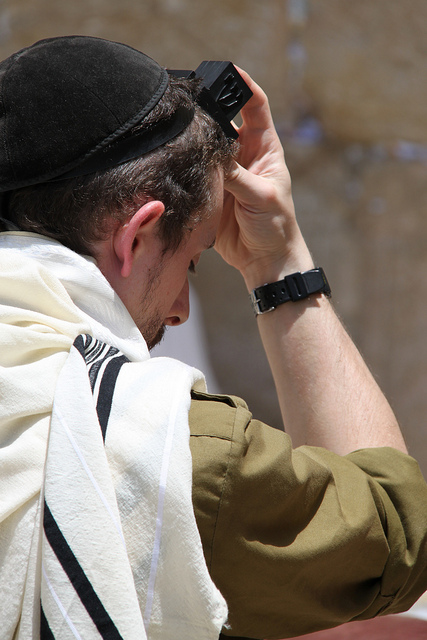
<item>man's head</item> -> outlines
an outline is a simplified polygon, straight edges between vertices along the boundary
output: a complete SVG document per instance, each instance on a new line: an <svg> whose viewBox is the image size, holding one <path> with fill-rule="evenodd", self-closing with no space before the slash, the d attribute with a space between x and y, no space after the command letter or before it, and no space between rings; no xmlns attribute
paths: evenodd
<svg viewBox="0 0 427 640"><path fill-rule="evenodd" d="M197 82L172 78L162 98L145 119L133 127L125 136L130 137L141 132L149 132L154 124L159 125L184 104L194 109L194 117L181 133L159 147L139 157L90 174L45 182L14 190L7 194L5 216L23 230L36 232L56 239L78 253L93 255L96 242L106 238L117 224L125 222L146 201L156 199L162 201L166 209L159 222L158 229L167 249L173 250L178 247L186 232L199 220L210 203L213 181L218 169L227 171L231 161L233 146L225 137L220 128L195 102Z"/></svg>
<svg viewBox="0 0 427 640"><path fill-rule="evenodd" d="M136 320L128 292L136 285L128 286L136 264L145 286L140 285L142 301L148 307L158 306L149 301L156 296L156 282L164 268L165 260L190 243L199 222L218 209L222 193L218 188L220 178L230 165L233 147L218 124L196 104L200 82L170 77L164 69L145 55L127 46L95 38L73 36L42 41L16 54L0 65L0 91L3 107L0 119L0 188L3 193L2 215L21 229L53 237L77 252L96 256L101 268ZM126 246L128 267L119 266L120 280L111 269L113 257L104 254L112 248ZM145 255L151 257L151 263L145 262L145 274L139 252L138 260L130 259L135 247L144 247ZM186 314L171 314L172 321L161 311L161 321L174 324ZM157 249L155 254L149 248L148 238Z"/></svg>
<svg viewBox="0 0 427 640"><path fill-rule="evenodd" d="M91 254L93 242L105 236L111 222L126 220L144 200L155 198L163 201L166 210L160 225L167 246L178 246L188 218L202 212L209 200L209 189L216 167L227 168L231 155L231 147L218 124L196 104L199 87L198 81L176 79L148 56L125 45L91 37L70 36L45 40L15 54L0 64L0 191L4 193L2 215L23 229L39 232L57 239L78 252Z"/></svg>

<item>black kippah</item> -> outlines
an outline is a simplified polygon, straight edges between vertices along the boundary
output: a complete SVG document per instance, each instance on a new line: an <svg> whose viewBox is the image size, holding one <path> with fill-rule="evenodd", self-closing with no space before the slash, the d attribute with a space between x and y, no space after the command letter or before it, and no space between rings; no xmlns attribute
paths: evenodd
<svg viewBox="0 0 427 640"><path fill-rule="evenodd" d="M156 62L144 54L126 45L97 38L82 36L69 36L43 40L14 54L0 64L0 192L6 191L71 175L78 175L116 164L145 153L153 141L142 136L121 146L119 140L151 111L163 95L168 84L168 73ZM182 108L176 116L171 118L157 131L155 145L159 146L182 131L192 119L193 111ZM108 148L114 150L109 154L104 151Z"/></svg>

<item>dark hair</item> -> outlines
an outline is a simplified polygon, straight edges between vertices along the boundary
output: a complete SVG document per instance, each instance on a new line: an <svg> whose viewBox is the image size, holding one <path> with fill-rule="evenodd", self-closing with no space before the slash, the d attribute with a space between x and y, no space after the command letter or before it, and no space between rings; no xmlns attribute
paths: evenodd
<svg viewBox="0 0 427 640"><path fill-rule="evenodd" d="M176 250L181 242L186 229L197 221L209 205L217 167L228 172L234 147L226 138L220 126L195 103L199 82L171 77L170 84L161 100L145 119L130 131L128 135L144 130L163 119L168 119L180 105L195 106L195 117L182 133L162 146L143 156L112 168L87 175L29 186L8 193L7 218L22 230L38 233L56 239L78 253L93 255L93 244L97 241L107 238L114 222L125 222L146 200L155 199L162 201L165 206L165 212L161 218L159 230L165 249Z"/></svg>

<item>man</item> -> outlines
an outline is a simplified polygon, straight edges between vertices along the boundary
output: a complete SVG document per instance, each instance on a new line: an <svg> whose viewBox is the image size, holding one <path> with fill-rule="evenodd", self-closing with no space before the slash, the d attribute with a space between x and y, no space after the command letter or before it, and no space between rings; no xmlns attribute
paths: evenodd
<svg viewBox="0 0 427 640"><path fill-rule="evenodd" d="M236 637L281 638L408 608L426 588L427 489L414 460L409 457L391 409L332 310L325 274L315 268L295 219L289 176L264 93L244 72L240 72L254 94L242 111L238 155L219 125L199 104L197 81L171 78L157 63L127 46L93 38L75 36L42 41L1 63L1 176L3 232L0 239L1 484L0 540L3 638L216 638L221 632ZM180 324L189 317L187 272L195 269L202 252L213 245L225 260L240 271L254 298L260 331L276 383L286 434L254 420L243 401L229 397L212 397L204 392L202 375L179 362L147 355L166 327Z"/></svg>

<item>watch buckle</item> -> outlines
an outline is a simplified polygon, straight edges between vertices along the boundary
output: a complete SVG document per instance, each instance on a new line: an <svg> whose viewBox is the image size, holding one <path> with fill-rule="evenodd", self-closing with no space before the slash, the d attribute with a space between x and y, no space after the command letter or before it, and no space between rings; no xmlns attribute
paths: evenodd
<svg viewBox="0 0 427 640"><path fill-rule="evenodd" d="M261 302L259 298L255 295L255 290L254 290L250 292L250 298L253 310L255 314L256 315L260 315L274 311L276 307L272 306L267 309L263 310L260 309L259 303Z"/></svg>

